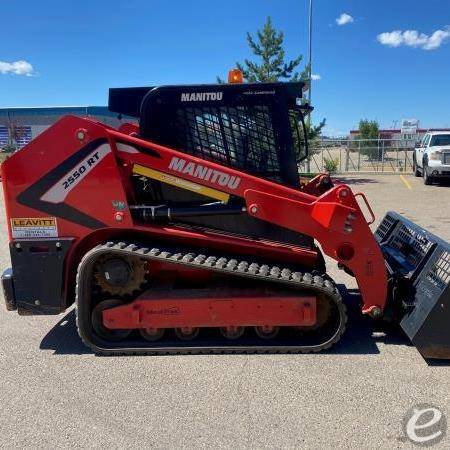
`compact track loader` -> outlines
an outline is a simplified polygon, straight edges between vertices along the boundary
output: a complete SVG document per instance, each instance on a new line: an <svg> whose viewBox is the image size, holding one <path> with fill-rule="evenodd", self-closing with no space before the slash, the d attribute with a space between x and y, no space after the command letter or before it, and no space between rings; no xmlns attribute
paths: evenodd
<svg viewBox="0 0 450 450"><path fill-rule="evenodd" d="M303 83L277 83L257 84L231 83L218 85L171 86L110 89L109 110L131 119L116 129L91 119L65 116L2 164L2 172L12 267L4 272L2 280L7 309L23 315L60 314L75 302L79 333L85 344L99 354L263 352L315 353L333 346L346 331L347 309L333 280L327 275L323 253L334 259L343 270L355 277L361 294L361 311L377 320L387 316L397 321L425 357L450 358L450 245L397 214L389 212L373 235L368 224L375 219L364 194L354 194L346 184L335 184L326 173L301 184L297 164L309 155L303 119L312 109L302 101Z"/></svg>

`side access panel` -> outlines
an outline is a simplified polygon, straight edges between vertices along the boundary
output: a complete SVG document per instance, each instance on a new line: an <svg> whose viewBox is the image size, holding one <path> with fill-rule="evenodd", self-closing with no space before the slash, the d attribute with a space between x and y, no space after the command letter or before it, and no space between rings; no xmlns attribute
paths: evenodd
<svg viewBox="0 0 450 450"><path fill-rule="evenodd" d="M59 239L23 240L10 241L10 249L12 268L12 281L14 300L14 304L17 308L19 315L45 315L58 314L65 309L62 303L64 268L64 263L66 255L73 241L70 237Z"/></svg>
<svg viewBox="0 0 450 450"><path fill-rule="evenodd" d="M410 288L403 290L401 299L406 312L401 321L401 326L412 342L425 358L450 359L450 244L398 214L394 212L389 212L382 221L376 232L376 237L380 244L391 272Z"/></svg>

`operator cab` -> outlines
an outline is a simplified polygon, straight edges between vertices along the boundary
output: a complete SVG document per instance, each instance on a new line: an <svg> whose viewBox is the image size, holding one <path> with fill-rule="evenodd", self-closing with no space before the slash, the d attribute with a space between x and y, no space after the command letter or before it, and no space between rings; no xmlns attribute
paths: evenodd
<svg viewBox="0 0 450 450"><path fill-rule="evenodd" d="M140 127L140 137L145 139L186 153L290 186L299 187L299 180L297 164L307 157L307 143L304 137L304 117L312 108L301 104L305 83L270 83L173 86L110 89L109 100L109 109L114 112L138 118Z"/></svg>
<svg viewBox="0 0 450 450"><path fill-rule="evenodd" d="M300 188L298 164L308 156L304 117L313 109L301 103L306 85L301 82L289 83L222 84L125 88L109 89L109 109L114 112L137 118L139 122L139 137L158 144L262 178L294 188ZM312 240L282 228L245 215L188 218L187 223L226 231L297 244L312 245ZM165 204L171 207L197 205L205 202L205 197L155 180L141 178L136 190L142 194L141 203L157 205Z"/></svg>

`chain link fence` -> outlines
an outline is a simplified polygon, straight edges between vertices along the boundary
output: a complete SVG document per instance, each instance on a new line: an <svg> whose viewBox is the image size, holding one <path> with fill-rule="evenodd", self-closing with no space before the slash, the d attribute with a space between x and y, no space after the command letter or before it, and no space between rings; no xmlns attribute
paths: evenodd
<svg viewBox="0 0 450 450"><path fill-rule="evenodd" d="M324 139L310 142L310 154L309 161L305 161L299 166L300 172L333 172L337 173L356 172L404 173L411 173L413 169L413 156L415 141L395 139L374 139L370 140L356 139Z"/></svg>

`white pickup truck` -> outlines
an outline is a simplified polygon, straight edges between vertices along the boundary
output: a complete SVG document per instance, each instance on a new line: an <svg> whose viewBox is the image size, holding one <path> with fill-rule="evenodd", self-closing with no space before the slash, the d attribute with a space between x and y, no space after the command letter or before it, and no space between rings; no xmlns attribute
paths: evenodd
<svg viewBox="0 0 450 450"><path fill-rule="evenodd" d="M450 179L450 132L436 131L426 133L419 146L415 148L413 159L413 169L416 177L422 176L425 184L427 185L445 178Z"/></svg>

